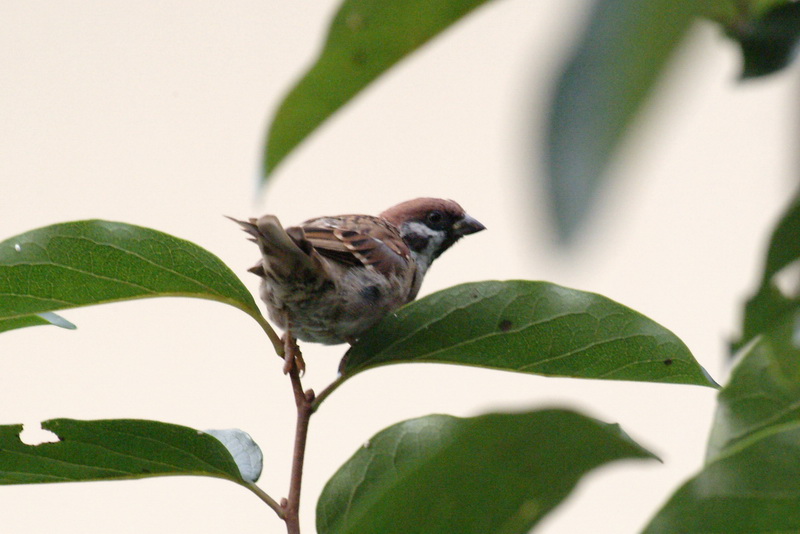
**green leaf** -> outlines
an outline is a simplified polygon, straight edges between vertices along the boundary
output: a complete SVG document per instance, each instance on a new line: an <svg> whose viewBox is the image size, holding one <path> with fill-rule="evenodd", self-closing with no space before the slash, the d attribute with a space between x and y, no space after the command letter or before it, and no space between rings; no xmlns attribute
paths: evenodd
<svg viewBox="0 0 800 534"><path fill-rule="evenodd" d="M773 231L770 240L764 272L762 278L762 285L766 285L783 269L800 258L800 196L796 196L792 201Z"/></svg>
<svg viewBox="0 0 800 534"><path fill-rule="evenodd" d="M596 0L585 30L576 48L566 64L558 82L547 126L546 168L552 212L561 240L568 241L579 228L592 205L608 169L609 163L628 127L650 94L667 62L701 8L695 0Z"/></svg>
<svg viewBox="0 0 800 534"><path fill-rule="evenodd" d="M566 288L545 282L521 281L488 281L458 285L431 295L407 305L366 333L347 353L341 369L344 378L373 367L394 363L421 362L452 363L544 375L691 384L711 386L715 384L694 358L686 346L671 332L637 312L600 295Z"/></svg>
<svg viewBox="0 0 800 534"><path fill-rule="evenodd" d="M759 16L743 21L729 28L729 34L738 41L741 47L744 60L742 79L764 76L777 72L789 65L796 55L796 51L800 37L800 4L793 2L785 2L767 11Z"/></svg>
<svg viewBox="0 0 800 534"><path fill-rule="evenodd" d="M739 18L741 10L741 0L696 0L700 7L701 14L706 18L722 24L726 26L732 23Z"/></svg>
<svg viewBox="0 0 800 534"><path fill-rule="evenodd" d="M57 442L28 445L19 440L23 425L0 425L0 484L19 484L127 479L169 475L194 475L224 478L245 485L234 460L224 445L211 435L186 427L153 421L119 419L115 420L80 421L68 419L54 419L42 423L42 429L53 431L61 440Z"/></svg>
<svg viewBox="0 0 800 534"><path fill-rule="evenodd" d="M793 423L800 423L800 349L797 344L797 332L800 316L790 316L761 336L744 350L741 360L733 371L730 381L719 394L718 407L709 443L708 458L715 458L744 440L750 439L753 435L766 431L771 427Z"/></svg>
<svg viewBox="0 0 800 534"><path fill-rule="evenodd" d="M706 17L722 24L727 28L731 28L748 20L762 16L769 11L777 6L784 4L792 0L697 0L700 12Z"/></svg>
<svg viewBox="0 0 800 534"><path fill-rule="evenodd" d="M122 223L94 220L58 224L34 230L0 242L0 331L53 322L56 314L42 315L55 310L133 299L163 296L178 296L204 298L232 305L254 317L263 327L266 323L249 292L231 270L217 257L193 243L150 229Z"/></svg>
<svg viewBox="0 0 800 534"><path fill-rule="evenodd" d="M800 350L797 343L798 317L789 317L770 331L763 334L745 349L740 362L733 371L729 384L721 391L704 469L677 491L648 527L646 533L717 533L800 532Z"/></svg>
<svg viewBox="0 0 800 534"><path fill-rule="evenodd" d="M11 318L0 319L0 332L33 326L48 325L51 323L37 315L25 315Z"/></svg>
<svg viewBox="0 0 800 534"><path fill-rule="evenodd" d="M395 424L374 436L337 471L324 488L317 505L317 529L320 534L370 533L481 534L523 534L566 497L584 474L598 466L619 459L656 457L629 439L616 425L608 425L570 411L549 410L514 414L497 413L471 418L432 415Z"/></svg>
<svg viewBox="0 0 800 534"><path fill-rule="evenodd" d="M282 160L300 143L328 118L374 80L406 56L440 33L487 0L406 0L402 2L387 2L383 0L345 0L333 19L324 48L316 62L284 99L277 111L269 130L264 159L264 178L268 177Z"/></svg>
<svg viewBox="0 0 800 534"><path fill-rule="evenodd" d="M735 448L711 463L699 474L682 487L669 501L643 532L647 534L699 533L708 534L797 533L800 529L800 423L774 427L746 446Z"/></svg>
<svg viewBox="0 0 800 534"><path fill-rule="evenodd" d="M22 316L3 319L0 319L0 332L32 326L47 325L52 325L67 329L76 329L75 325L71 323L62 317L52 312L46 312L39 314Z"/></svg>
<svg viewBox="0 0 800 534"><path fill-rule="evenodd" d="M740 339L732 343L732 353L741 348L748 342L761 333L768 330L781 322L783 318L797 311L800 307L800 300L796 297L789 297L783 294L771 281L766 286L762 286L745 304L744 309L743 331Z"/></svg>
<svg viewBox="0 0 800 534"><path fill-rule="evenodd" d="M760 286L756 292L747 302L745 306L741 338L733 344L734 349L740 348L759 334L772 328L786 317L800 309L800 294L783 294L777 285L776 278L784 269L800 259L800 196L794 198L776 226L771 236Z"/></svg>

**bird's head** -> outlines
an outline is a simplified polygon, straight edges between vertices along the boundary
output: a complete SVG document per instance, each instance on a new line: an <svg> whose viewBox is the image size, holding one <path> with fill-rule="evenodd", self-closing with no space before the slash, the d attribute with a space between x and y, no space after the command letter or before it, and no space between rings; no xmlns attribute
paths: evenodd
<svg viewBox="0 0 800 534"><path fill-rule="evenodd" d="M481 231L486 227L465 212L463 208L455 201L435 198L418 198L401 203L386 210L380 216L397 227L420 269L425 272L431 263L463 236Z"/></svg>

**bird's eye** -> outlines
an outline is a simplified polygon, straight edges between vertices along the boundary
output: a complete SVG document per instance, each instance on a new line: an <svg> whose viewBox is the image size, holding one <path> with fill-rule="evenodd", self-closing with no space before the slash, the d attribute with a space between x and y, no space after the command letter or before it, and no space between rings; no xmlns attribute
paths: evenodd
<svg viewBox="0 0 800 534"><path fill-rule="evenodd" d="M435 227L440 226L444 220L444 216L442 212L438 210L434 210L427 214L427 222L430 226Z"/></svg>

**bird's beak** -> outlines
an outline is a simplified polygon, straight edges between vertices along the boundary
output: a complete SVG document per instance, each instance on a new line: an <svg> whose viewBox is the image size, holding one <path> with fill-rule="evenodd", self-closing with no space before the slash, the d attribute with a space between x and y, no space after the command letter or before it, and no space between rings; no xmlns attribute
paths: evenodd
<svg viewBox="0 0 800 534"><path fill-rule="evenodd" d="M457 221L453 226L454 233L458 236L463 236L475 233L485 229L486 227L481 223L466 213L464 217Z"/></svg>

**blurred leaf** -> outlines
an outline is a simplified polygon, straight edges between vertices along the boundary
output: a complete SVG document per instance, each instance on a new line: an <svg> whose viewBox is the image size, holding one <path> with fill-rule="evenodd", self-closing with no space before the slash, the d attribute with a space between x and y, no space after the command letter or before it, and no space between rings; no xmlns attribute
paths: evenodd
<svg viewBox="0 0 800 534"><path fill-rule="evenodd" d="M735 448L706 466L703 471L678 490L643 532L647 534L699 533L708 534L796 533L800 531L800 424L795 423L782 427L770 427L769 431L755 437L753 441Z"/></svg>
<svg viewBox="0 0 800 534"><path fill-rule="evenodd" d="M762 16L775 7L786 3L792 0L698 0L698 7L703 16L709 18L718 22L729 28L748 20Z"/></svg>
<svg viewBox="0 0 800 534"><path fill-rule="evenodd" d="M245 485L229 452L221 442L212 436L187 427L152 421L119 419L113 420L81 421L68 419L55 419L42 423L42 428L53 432L61 439L57 442L29 446L20 440L21 425L0 425L0 484L18 484L126 479L170 475L194 475L224 478Z"/></svg>
<svg viewBox="0 0 800 534"><path fill-rule="evenodd" d="M268 177L282 160L299 144L336 111L387 70L487 0L406 0L402 2L388 2L381 0L345 0L334 17L323 49L316 62L284 99L275 115L269 130L264 159L264 180Z"/></svg>
<svg viewBox="0 0 800 534"><path fill-rule="evenodd" d="M487 281L454 286L411 303L385 319L359 339L346 354L341 370L345 378L372 367L394 363L421 362L452 363L544 375L691 384L710 386L716 385L696 361L686 346L671 332L637 312L600 295L566 288L544 282L520 281Z"/></svg>
<svg viewBox="0 0 800 534"><path fill-rule="evenodd" d="M732 344L732 355L760 333L769 329L781 321L783 317L800 309L800 301L796 298L787 298L771 281L765 286L760 288L758 292L745 303L744 310L743 333L741 338Z"/></svg>
<svg viewBox="0 0 800 534"><path fill-rule="evenodd" d="M109 302L159 296L179 296L209 299L232 305L251 315L263 326L265 322L248 290L226 265L213 254L190 242L150 229L122 223L92 220L58 224L34 230L0 242L0 331L54 321L55 315L40 315L56 310Z"/></svg>
<svg viewBox="0 0 800 534"><path fill-rule="evenodd" d="M569 241L580 227L595 200L611 159L631 122L650 94L661 72L702 6L695 0L596 0L588 19L588 24L576 48L564 67L556 88L547 127L546 167L550 200L557 229L562 240Z"/></svg>
<svg viewBox="0 0 800 534"><path fill-rule="evenodd" d="M764 13L749 19L741 21L729 28L729 34L739 42L743 54L744 62L742 78L750 78L762 76L776 72L786 67L796 56L798 42L800 38L800 3L794 2L785 2L771 8Z"/></svg>
<svg viewBox="0 0 800 534"><path fill-rule="evenodd" d="M741 339L732 344L737 350L760 333L770 329L781 322L784 317L800 309L800 294L784 295L776 285L776 277L785 269L800 259L800 197L796 197L782 216L771 236L760 287L748 301L745 306Z"/></svg>
<svg viewBox="0 0 800 534"><path fill-rule="evenodd" d="M800 197L796 197L782 216L771 236L768 250L766 263L762 280L762 285L766 284L785 267L800 258Z"/></svg>
<svg viewBox="0 0 800 534"><path fill-rule="evenodd" d="M741 361L734 369L730 381L719 394L719 403L709 443L708 458L714 458L756 434L767 431L771 427L800 422L800 332L800 315L788 316L770 331L763 334L744 350Z"/></svg>
<svg viewBox="0 0 800 534"><path fill-rule="evenodd" d="M549 410L529 413L509 414L497 413L471 418L432 415L395 424L374 436L343 465L324 487L317 506L317 529L320 534L370 533L481 534L524 534L546 514L565 498L585 473L607 462L628 458L656 458L631 440L615 425L608 425L569 411Z"/></svg>
<svg viewBox="0 0 800 534"><path fill-rule="evenodd" d="M761 336L746 350L729 383L721 392L704 469L675 493L645 531L649 534L664 533L719 533L800 532L800 355L797 319L792 318Z"/></svg>
<svg viewBox="0 0 800 534"><path fill-rule="evenodd" d="M699 5L699 10L704 17L727 26L731 24L740 17L742 2L741 0L696 0Z"/></svg>

